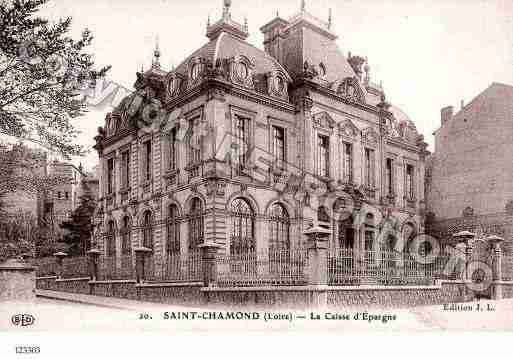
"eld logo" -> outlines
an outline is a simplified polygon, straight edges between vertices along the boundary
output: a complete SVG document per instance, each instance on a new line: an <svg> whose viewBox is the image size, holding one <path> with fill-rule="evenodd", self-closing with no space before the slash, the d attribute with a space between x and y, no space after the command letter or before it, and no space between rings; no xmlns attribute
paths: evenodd
<svg viewBox="0 0 513 359"><path fill-rule="evenodd" d="M21 326L23 327L33 325L35 321L35 317L30 314L17 314L12 316L11 321L13 325L17 326Z"/></svg>

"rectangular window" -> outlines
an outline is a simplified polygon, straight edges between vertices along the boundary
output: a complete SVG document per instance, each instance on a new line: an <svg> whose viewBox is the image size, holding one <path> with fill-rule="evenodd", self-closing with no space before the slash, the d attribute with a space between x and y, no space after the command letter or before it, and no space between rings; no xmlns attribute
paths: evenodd
<svg viewBox="0 0 513 359"><path fill-rule="evenodd" d="M176 129L172 129L169 135L169 169L172 170L176 170L177 168L177 142Z"/></svg>
<svg viewBox="0 0 513 359"><path fill-rule="evenodd" d="M58 199L61 199L61 193L59 190L58 194L57 198L58 196Z"/></svg>
<svg viewBox="0 0 513 359"><path fill-rule="evenodd" d="M367 187L374 188L375 186L375 151L371 149L367 148L365 150L365 184Z"/></svg>
<svg viewBox="0 0 513 359"><path fill-rule="evenodd" d="M198 164L201 160L201 141L200 124L200 120L201 119L197 118L190 121L190 129L188 135L188 164Z"/></svg>
<svg viewBox="0 0 513 359"><path fill-rule="evenodd" d="M65 199L68 200L69 198L69 192L65 192Z"/></svg>
<svg viewBox="0 0 513 359"><path fill-rule="evenodd" d="M385 183L386 193L391 196L394 195L394 186L393 165L393 160L389 158L386 159Z"/></svg>
<svg viewBox="0 0 513 359"><path fill-rule="evenodd" d="M114 160L113 158L109 158L107 162L107 193L109 194L113 193L114 179Z"/></svg>
<svg viewBox="0 0 513 359"><path fill-rule="evenodd" d="M277 167L282 168L285 162L285 132L283 128L276 126L272 126L273 136L273 153L275 162Z"/></svg>
<svg viewBox="0 0 513 359"><path fill-rule="evenodd" d="M367 251L372 251L373 249L374 236L374 232L370 230L366 230L364 236L364 250Z"/></svg>
<svg viewBox="0 0 513 359"><path fill-rule="evenodd" d="M234 127L234 132L236 145L235 150L235 162L239 168L244 168L247 163L248 158L247 158L249 146L249 119L239 116L235 116Z"/></svg>
<svg viewBox="0 0 513 359"><path fill-rule="evenodd" d="M151 180L151 175L152 155L152 151L151 140L149 140L145 142L144 147L145 154L144 173L144 178L147 182Z"/></svg>
<svg viewBox="0 0 513 359"><path fill-rule="evenodd" d="M344 155L343 159L344 163L343 166L343 170L344 182L348 183L352 183L353 181L353 153L352 144L346 143L344 143Z"/></svg>
<svg viewBox="0 0 513 359"><path fill-rule="evenodd" d="M122 187L124 188L128 188L130 184L130 158L129 151L124 151L121 156L122 164L121 173Z"/></svg>
<svg viewBox="0 0 513 359"><path fill-rule="evenodd" d="M329 177L329 152L330 148L329 143L329 136L318 135L318 175L322 177Z"/></svg>
<svg viewBox="0 0 513 359"><path fill-rule="evenodd" d="M408 199L412 200L415 196L414 185L414 167L411 165L407 165L406 168L406 194L408 198Z"/></svg>

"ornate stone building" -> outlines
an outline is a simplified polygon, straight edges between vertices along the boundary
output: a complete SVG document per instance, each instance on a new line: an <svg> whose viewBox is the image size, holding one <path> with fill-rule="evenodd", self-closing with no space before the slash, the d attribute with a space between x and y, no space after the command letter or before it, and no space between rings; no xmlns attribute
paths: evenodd
<svg viewBox="0 0 513 359"><path fill-rule="evenodd" d="M169 254L190 252L203 242L217 242L230 253L271 248L284 250L304 245L304 232L313 222L331 229L330 244L332 248L367 248L386 215L396 219L394 227L410 235L423 230L424 183L426 144L413 123L398 109L386 102L382 88L370 81L370 67L364 58L350 54L346 58L336 44L337 36L331 29L331 18L325 22L308 13L303 5L299 13L288 20L278 17L261 27L265 39L263 51L247 43L247 26L232 19L229 1L225 1L222 18L206 27L207 42L173 70L164 70L159 63L160 51L156 48L152 68L138 73L134 93L122 101L118 108L108 115L95 140L100 159L100 200L96 218L95 240L103 254L113 256L131 253L131 248L143 246L151 249L157 263ZM356 217L365 212L365 225L357 225ZM325 194L319 199L314 192Z"/></svg>
<svg viewBox="0 0 513 359"><path fill-rule="evenodd" d="M513 135L512 117L513 111L513 86L494 83L455 114L452 106L441 109L441 126L435 133L435 151L429 160L426 177L428 224L430 233L442 239L450 238L450 234L463 230L469 230L481 236L495 234L505 238L504 248L510 250L513 231L513 181L511 177L513 149L511 139Z"/></svg>

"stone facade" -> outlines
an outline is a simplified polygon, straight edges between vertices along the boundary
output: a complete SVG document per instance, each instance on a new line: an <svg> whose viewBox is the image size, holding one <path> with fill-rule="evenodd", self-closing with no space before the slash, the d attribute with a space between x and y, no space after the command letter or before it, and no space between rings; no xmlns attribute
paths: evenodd
<svg viewBox="0 0 513 359"><path fill-rule="evenodd" d="M511 141L513 134L512 118L513 108L513 86L494 83L454 115L452 106L441 109L441 126L435 133L435 151L428 161L426 181L427 217L428 232L446 242L453 233L464 230L472 231L481 238L494 234L506 239L501 245L505 254L510 254L512 250L513 228L513 180L509 174L512 170L513 145ZM510 279L513 265L509 256L503 260L503 275Z"/></svg>
<svg viewBox="0 0 513 359"><path fill-rule="evenodd" d="M125 98L113 112L108 114L96 138L100 167L100 198L95 219L94 241L103 254L119 256L126 253L126 238L131 248L149 246L157 263L172 251L186 253L205 241L219 243L227 253L244 249L259 250L274 246L283 249L302 246L307 238L302 234L313 222L332 229L329 247L364 248L368 231L357 226L355 218L364 212L374 234L385 216L396 218L396 229L423 232L424 182L426 145L413 123L387 102L382 89L370 81L370 68L361 57L342 54L335 42L337 37L326 23L303 10L288 21L277 17L261 29L265 37L265 53L246 42L248 28L232 19L229 6L224 6L222 19L207 28L208 43L196 51L174 70L166 71L159 64L160 50L156 49L152 68L136 74L135 93ZM325 201L316 192L329 195ZM290 178L307 178L296 182Z"/></svg>

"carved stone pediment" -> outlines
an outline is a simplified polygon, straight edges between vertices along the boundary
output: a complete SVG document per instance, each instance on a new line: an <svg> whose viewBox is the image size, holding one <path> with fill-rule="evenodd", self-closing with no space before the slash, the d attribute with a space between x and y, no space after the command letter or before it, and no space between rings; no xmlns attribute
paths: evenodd
<svg viewBox="0 0 513 359"><path fill-rule="evenodd" d="M358 135L360 131L352 121L348 119L345 120L338 124L339 135L349 140L356 140Z"/></svg>
<svg viewBox="0 0 513 359"><path fill-rule="evenodd" d="M345 98L350 101L361 103L365 103L365 96L364 92L361 87L358 79L356 78L348 77L344 79L337 81L333 84L333 88L337 94Z"/></svg>
<svg viewBox="0 0 513 359"><path fill-rule="evenodd" d="M312 119L314 126L322 128L330 131L334 128L336 124L332 117L325 111L312 115Z"/></svg>

